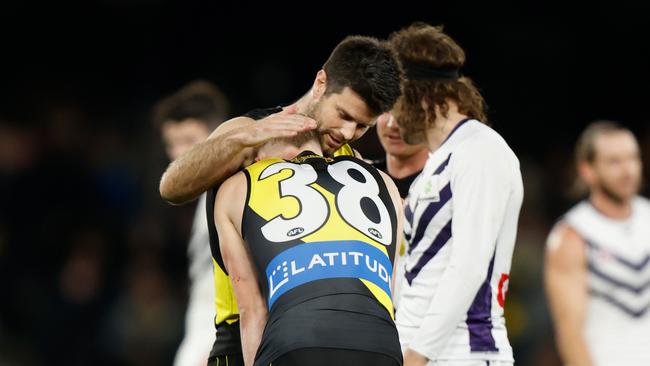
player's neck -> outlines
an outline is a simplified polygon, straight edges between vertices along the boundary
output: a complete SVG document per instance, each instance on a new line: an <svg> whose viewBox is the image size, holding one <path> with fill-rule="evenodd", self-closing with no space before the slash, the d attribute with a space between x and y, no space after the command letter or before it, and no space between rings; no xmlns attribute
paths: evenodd
<svg viewBox="0 0 650 366"><path fill-rule="evenodd" d="M607 196L604 192L597 190L593 190L590 196L590 202L596 209L604 215L612 219L619 220L624 220L628 218L632 215L632 203L631 199L620 201L615 200Z"/></svg>
<svg viewBox="0 0 650 366"><path fill-rule="evenodd" d="M455 104L451 104L446 116L443 115L437 110L437 117L433 124L433 126L427 130L427 140L430 151L434 151L438 149L442 143L446 140L457 125L463 120L467 118L466 115L459 113Z"/></svg>
<svg viewBox="0 0 650 366"><path fill-rule="evenodd" d="M387 154L386 157L386 168L389 175L394 178L400 179L412 175L421 170L429 156L429 151L426 149L422 149L416 153L407 157L403 157Z"/></svg>
<svg viewBox="0 0 650 366"><path fill-rule="evenodd" d="M315 140L312 140L308 141L299 148L300 152L306 151L310 151L318 155L323 155L323 152L321 147L319 141L314 139Z"/></svg>
<svg viewBox="0 0 650 366"><path fill-rule="evenodd" d="M311 90L310 90L294 103L297 107L297 111L300 113L304 114L308 111L310 106L312 103L312 95Z"/></svg>

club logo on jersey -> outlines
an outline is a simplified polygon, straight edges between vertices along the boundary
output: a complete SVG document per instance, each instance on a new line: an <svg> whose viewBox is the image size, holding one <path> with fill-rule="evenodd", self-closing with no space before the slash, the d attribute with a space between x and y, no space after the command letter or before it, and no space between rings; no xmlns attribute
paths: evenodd
<svg viewBox="0 0 650 366"><path fill-rule="evenodd" d="M268 305L270 309L275 301L283 294L290 290L303 284L322 279L341 278L355 278L367 280L375 284L390 297L390 285L392 273L392 266L389 257L376 247L360 241L351 240L347 241L335 241L313 242L298 245L290 248L280 253L270 262L265 271L268 280L269 288Z"/></svg>
<svg viewBox="0 0 650 366"><path fill-rule="evenodd" d="M419 196L417 200L424 200L436 202L440 201L440 196L438 180L438 175L434 175L426 179L422 191Z"/></svg>
<svg viewBox="0 0 650 366"><path fill-rule="evenodd" d="M293 237L300 234L304 232L304 228L300 227L297 227L292 229L287 233L288 238L289 237Z"/></svg>
<svg viewBox="0 0 650 366"><path fill-rule="evenodd" d="M382 239L382 235L381 234L377 229L373 228L368 228L368 232L376 238L378 239Z"/></svg>

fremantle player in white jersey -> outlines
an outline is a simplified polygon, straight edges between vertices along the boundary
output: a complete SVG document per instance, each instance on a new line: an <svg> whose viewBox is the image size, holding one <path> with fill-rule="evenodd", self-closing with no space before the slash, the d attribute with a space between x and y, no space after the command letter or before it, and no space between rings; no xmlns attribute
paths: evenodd
<svg viewBox="0 0 650 366"><path fill-rule="evenodd" d="M214 300L215 294L208 227L206 223L205 195L201 195L195 212L188 249L190 290L186 314L184 336L175 357L174 366L192 366L205 365L215 339L214 316L215 318ZM163 99L154 108L154 122L161 131L167 154L171 160L175 160L193 146L205 140L213 129L226 119L228 111L228 101L219 89L206 81L195 81L184 87L174 94Z"/></svg>
<svg viewBox="0 0 650 366"><path fill-rule="evenodd" d="M633 366L650 365L650 201L638 195L642 174L639 146L632 132L612 122L598 121L587 127L579 139L576 150L576 159L579 177L589 188L589 197L569 210L555 226L548 238L545 268L545 284L554 322L558 349L565 364L573 366Z"/></svg>
<svg viewBox="0 0 650 366"><path fill-rule="evenodd" d="M518 159L501 136L485 124L484 101L470 79L459 75L459 69L465 62L464 51L440 28L418 23L391 35L390 41L396 49L405 69L406 77L403 96L398 100L394 112L402 135L408 143L427 142L431 153L424 169L411 187L405 204L407 252L397 269L395 289L396 321L404 354L404 365L481 365L512 365L513 359L503 316L503 309L523 192Z"/></svg>

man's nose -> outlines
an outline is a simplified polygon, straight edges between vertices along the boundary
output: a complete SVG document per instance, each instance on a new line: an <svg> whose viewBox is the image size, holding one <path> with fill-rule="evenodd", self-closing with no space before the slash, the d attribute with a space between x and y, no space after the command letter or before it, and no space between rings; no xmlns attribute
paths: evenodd
<svg viewBox="0 0 650 366"><path fill-rule="evenodd" d="M341 127L340 131L346 141L350 141L353 139L356 129L357 125L356 122L347 122Z"/></svg>
<svg viewBox="0 0 650 366"><path fill-rule="evenodd" d="M388 113L388 116L387 127L393 129L397 129L398 127L397 123L394 117L391 113Z"/></svg>

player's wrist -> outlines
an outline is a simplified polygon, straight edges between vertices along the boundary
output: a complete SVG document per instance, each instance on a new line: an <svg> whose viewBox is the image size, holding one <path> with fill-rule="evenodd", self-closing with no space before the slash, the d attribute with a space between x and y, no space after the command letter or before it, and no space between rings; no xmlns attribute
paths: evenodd
<svg viewBox="0 0 650 366"><path fill-rule="evenodd" d="M236 150L240 151L246 148L255 147L257 144L254 143L254 139L251 138L251 134L255 133L252 131L247 126L233 130L229 135L226 142L225 140L224 142Z"/></svg>

